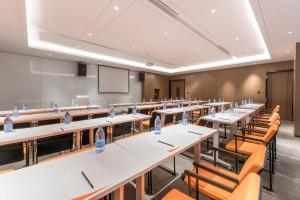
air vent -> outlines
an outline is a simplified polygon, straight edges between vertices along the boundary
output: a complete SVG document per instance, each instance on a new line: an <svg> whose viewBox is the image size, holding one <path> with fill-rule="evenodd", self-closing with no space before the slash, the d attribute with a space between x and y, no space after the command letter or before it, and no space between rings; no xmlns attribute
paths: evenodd
<svg viewBox="0 0 300 200"><path fill-rule="evenodd" d="M196 29L191 25L187 22L180 18L178 13L173 9L171 8L166 4L160 0L147 0L164 12L174 19L178 22L185 26L187 28L192 31L199 36L205 40L209 43L217 48L225 54L231 56L231 55L230 51L229 51L221 45L216 43L208 37Z"/></svg>

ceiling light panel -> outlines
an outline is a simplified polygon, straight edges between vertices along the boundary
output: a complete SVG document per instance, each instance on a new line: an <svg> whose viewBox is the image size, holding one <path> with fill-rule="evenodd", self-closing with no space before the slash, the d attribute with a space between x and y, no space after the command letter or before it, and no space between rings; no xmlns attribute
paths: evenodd
<svg viewBox="0 0 300 200"><path fill-rule="evenodd" d="M228 4L215 0L210 1L198 0L191 1L190 5L179 5L183 2L179 0L169 0L175 8L181 8L177 10L181 17L190 22L194 28L202 31L221 46L217 48L186 27L166 16L160 11L152 5L148 4L143 1L124 0L122 5L118 3L122 9L122 14L116 16L115 12L111 12L107 11L110 6L109 1L92 1L92 6L78 2L72 6L70 16L66 17L64 8L68 7L66 1L54 0L47 0L43 1L35 0L26 0L28 43L29 47L45 50L97 60L101 60L129 66L167 73L180 73L195 70L211 69L223 65L231 65L259 60L268 59L269 54L249 2L246 0L239 1L231 0ZM76 48L66 40L60 40L50 35L58 34L64 37L77 38L80 40L84 32L85 37L90 33L94 34L93 40L97 45L84 44L84 48ZM139 47L136 55L128 55L121 53L119 57L109 56L111 49L104 48L105 46L125 52L129 50L133 43ZM229 22L224 23L215 23L217 19L213 19L209 18L207 24L203 23L194 19L196 14L195 7L198 8L196 19L205 18L209 15L216 18L221 15L223 19L227 17ZM236 7L240 10L238 15L244 17L242 27L244 28L244 32L239 31L239 20L230 15L235 11L232 7ZM231 44L226 44L226 37L234 38L238 35L241 38L248 38L247 40L239 41L238 47ZM145 61L140 58L144 56L149 53L155 65L150 68L145 66ZM221 52L219 48L223 48L223 46L230 49L236 57L235 59ZM156 60L166 56L166 52L168 52L167 56L172 59L169 63L174 64L172 66ZM252 44L251 55L240 55L248 46L250 40ZM194 54L188 55L185 53L194 49L196 44L201 50L201 54ZM78 16L78 11L85 7L90 12L85 12L82 16ZM218 15L215 16L211 15L211 8L218 10ZM206 9L207 15L203 15L198 9ZM168 37L161 37L163 32L168 32ZM75 28L71 31L67 29L73 24ZM81 18L79 23L85 26L78 26L78 18ZM245 26L245 21L249 22L249 26ZM191 16L185 16L187 12ZM188 67L185 63L191 63ZM104 9L99 11L99 7ZM211 28L211 24L216 25ZM221 39L220 35L225 35ZM98 11L94 10L96 6ZM59 12L51 12L55 10Z"/></svg>

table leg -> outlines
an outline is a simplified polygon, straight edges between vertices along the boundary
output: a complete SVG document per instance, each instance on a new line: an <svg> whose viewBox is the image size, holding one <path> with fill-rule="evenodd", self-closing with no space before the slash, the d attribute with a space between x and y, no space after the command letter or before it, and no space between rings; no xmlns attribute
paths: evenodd
<svg viewBox="0 0 300 200"><path fill-rule="evenodd" d="M114 192L114 200L124 200L124 186L122 186L115 191Z"/></svg>
<svg viewBox="0 0 300 200"><path fill-rule="evenodd" d="M94 143L94 129L92 128L90 129L89 130L89 141L90 145L93 145Z"/></svg>
<svg viewBox="0 0 300 200"><path fill-rule="evenodd" d="M143 132L143 120L140 120L139 123L139 131L142 132Z"/></svg>
<svg viewBox="0 0 300 200"><path fill-rule="evenodd" d="M75 147L77 150L80 149L81 143L81 131L77 131L76 134L76 143Z"/></svg>
<svg viewBox="0 0 300 200"><path fill-rule="evenodd" d="M165 114L161 114L161 126L163 127L165 123L165 119L166 115Z"/></svg>
<svg viewBox="0 0 300 200"><path fill-rule="evenodd" d="M213 136L213 147L219 148L219 131L220 123L218 122L213 122L213 129L217 129L218 130ZM219 154L217 150L216 152L216 157L218 160L218 154Z"/></svg>
<svg viewBox="0 0 300 200"><path fill-rule="evenodd" d="M198 163L200 160L201 147L201 143L197 144L196 144L193 149L194 151L194 161Z"/></svg>
<svg viewBox="0 0 300 200"><path fill-rule="evenodd" d="M136 180L136 200L144 200L145 186L145 176L143 175L139 177Z"/></svg>

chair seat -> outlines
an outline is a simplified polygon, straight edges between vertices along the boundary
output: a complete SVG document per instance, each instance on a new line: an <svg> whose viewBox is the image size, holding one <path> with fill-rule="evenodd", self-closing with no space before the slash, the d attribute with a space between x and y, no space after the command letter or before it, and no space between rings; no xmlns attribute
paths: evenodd
<svg viewBox="0 0 300 200"><path fill-rule="evenodd" d="M171 191L167 193L168 194L161 199L163 200L194 200L193 198L183 193L178 190L174 189L171 190Z"/></svg>
<svg viewBox="0 0 300 200"><path fill-rule="evenodd" d="M237 152L247 155L251 155L253 153L258 149L260 144L259 142L255 142L251 141L252 142L246 140L244 141L240 139L238 139L237 142ZM235 140L233 139L227 144L226 144L225 148L228 150L232 151L236 151L235 144Z"/></svg>

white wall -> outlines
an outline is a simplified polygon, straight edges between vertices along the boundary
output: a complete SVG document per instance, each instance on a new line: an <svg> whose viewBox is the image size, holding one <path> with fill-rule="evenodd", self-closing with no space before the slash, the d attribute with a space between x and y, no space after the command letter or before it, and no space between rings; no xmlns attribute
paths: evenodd
<svg viewBox="0 0 300 200"><path fill-rule="evenodd" d="M130 71L130 75L135 77L134 79L130 79L130 92L127 94L99 94L98 92L97 65L88 65L87 72L87 77L77 77L77 62L56 60L24 55L2 52L0 52L0 110L12 109L13 105L27 102L30 107L47 107L51 99L60 106L70 106L73 98L77 95L89 95L94 102L103 106L107 106L108 103L129 102L132 100L141 100L142 90L142 84L138 80L138 72L134 71Z"/></svg>

